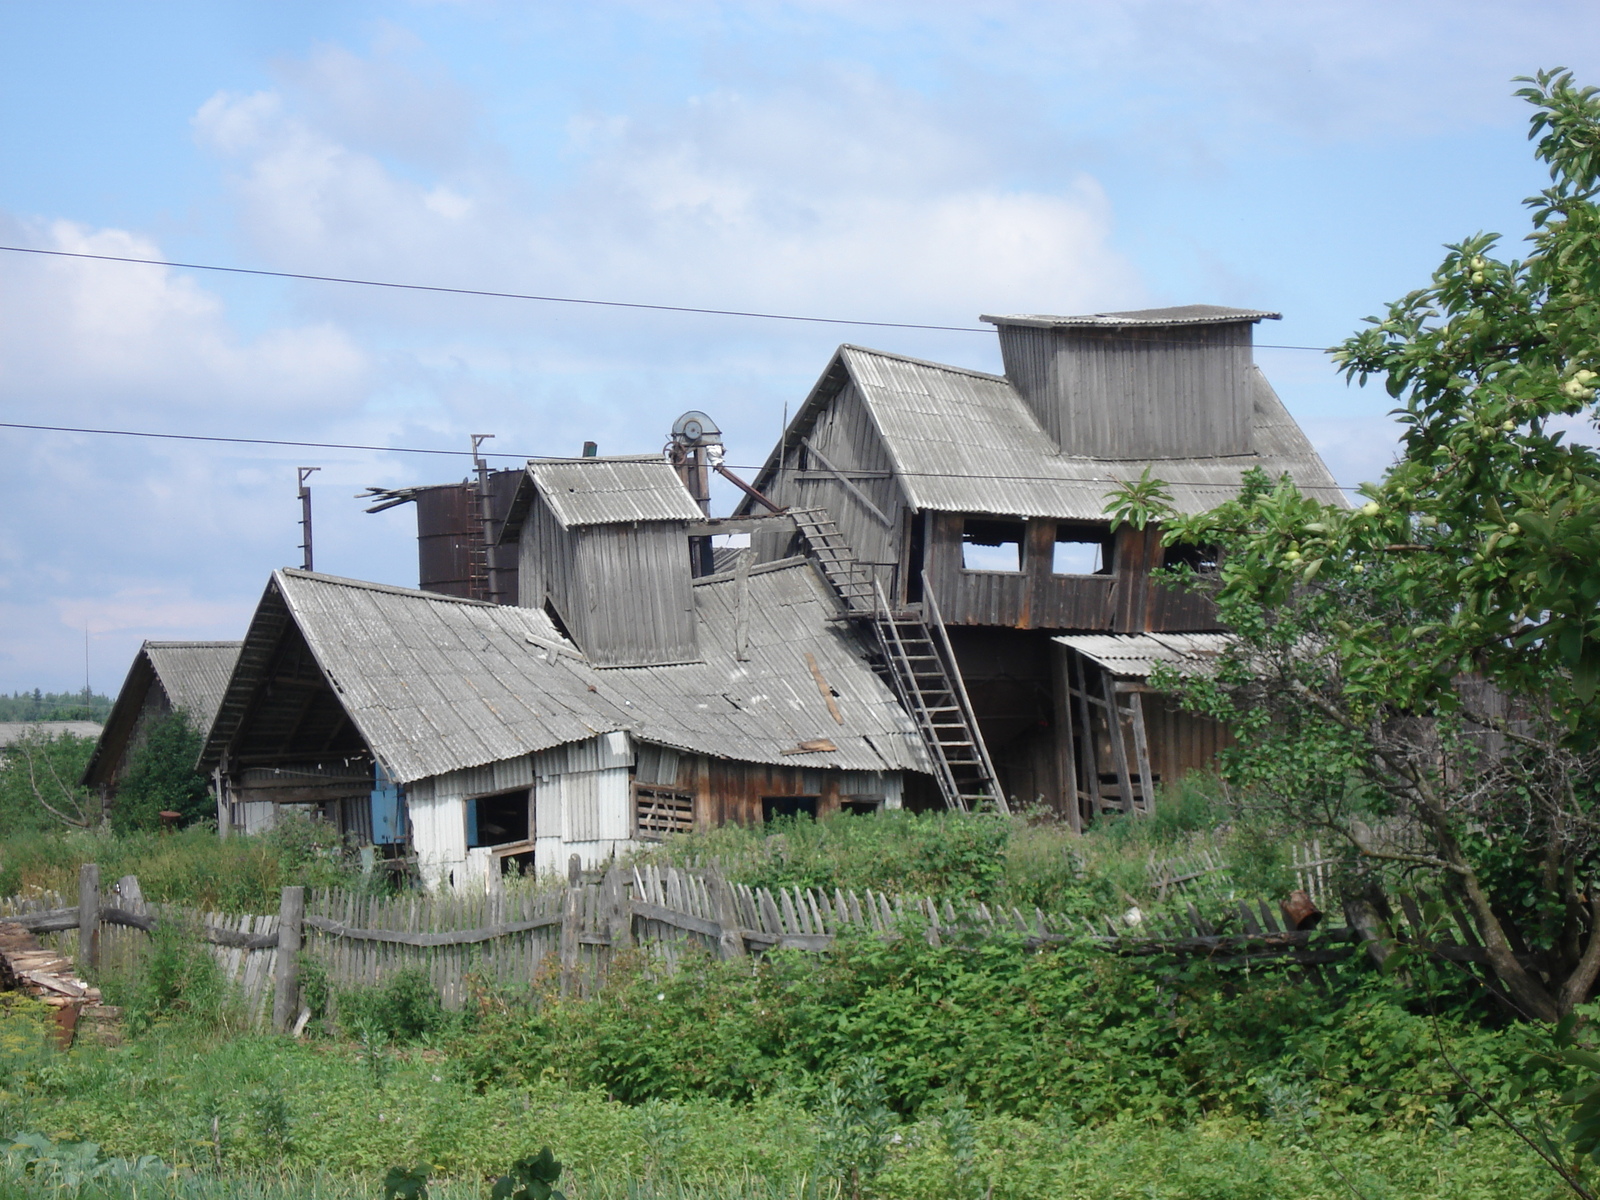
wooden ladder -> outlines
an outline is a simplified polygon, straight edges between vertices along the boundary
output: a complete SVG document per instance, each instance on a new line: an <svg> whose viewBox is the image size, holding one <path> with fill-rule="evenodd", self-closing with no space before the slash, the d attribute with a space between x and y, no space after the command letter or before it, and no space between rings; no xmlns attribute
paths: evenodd
<svg viewBox="0 0 1600 1200"><path fill-rule="evenodd" d="M924 580L924 609L895 612L889 607L880 586L876 586L874 625L895 692L916 725L934 767L934 774L948 808L965 812L982 803L992 804L999 813L1010 812L985 745L932 591Z"/></svg>
<svg viewBox="0 0 1600 1200"><path fill-rule="evenodd" d="M852 548L842 535L826 509L793 509L788 512L814 560L851 615L872 615L877 609L872 572L860 564Z"/></svg>

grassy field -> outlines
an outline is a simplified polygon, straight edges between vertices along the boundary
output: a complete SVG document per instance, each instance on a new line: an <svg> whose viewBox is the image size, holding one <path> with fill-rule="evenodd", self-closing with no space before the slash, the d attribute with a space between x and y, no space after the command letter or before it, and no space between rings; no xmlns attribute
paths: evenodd
<svg viewBox="0 0 1600 1200"><path fill-rule="evenodd" d="M1486 1108L1482 1096L1525 1121L1549 1108L1556 1087L1519 1095L1513 1084L1535 1034L1501 1019L1457 976L1381 977L1355 959L1314 980L1280 970L1121 960L1082 944L1035 953L1003 934L929 947L920 939L846 938L832 955L775 954L758 964L693 957L670 978L644 960L623 961L600 996L564 1001L546 989L480 993L464 1013L446 1013L415 979L338 997L338 1020L317 1020L301 1041L238 1032L209 958L158 938L137 974L99 981L129 1015L126 1045L54 1050L36 1003L0 1006L0 1132L37 1136L0 1162L0 1197L379 1197L392 1167L425 1170L432 1197L481 1197L514 1160L549 1146L566 1167L560 1186L570 1198L1002 1198L1557 1197L1561 1184ZM1149 819L1107 822L1085 838L1049 821L890 816L795 824L772 832L723 829L657 851L681 862L715 857L747 883L856 886L998 901L1092 915L1153 904L1148 861L1205 847L1230 853L1235 885L1268 891L1284 885L1282 856L1219 826L1216 796L1191 786ZM292 827L273 838L218 842L208 835L43 838L0 850L3 878L59 887L91 856L110 874L135 872L157 898L258 908L282 883L350 880L349 866L312 831Z"/></svg>

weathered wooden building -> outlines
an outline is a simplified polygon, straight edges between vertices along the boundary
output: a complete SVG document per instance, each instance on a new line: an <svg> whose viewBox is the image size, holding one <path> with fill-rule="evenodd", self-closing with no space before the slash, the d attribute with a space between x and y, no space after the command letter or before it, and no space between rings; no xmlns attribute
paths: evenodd
<svg viewBox="0 0 1600 1200"><path fill-rule="evenodd" d="M1179 512L1201 513L1235 493L1246 469L1288 476L1317 498L1342 503L1341 491L1252 358L1253 326L1275 313L1197 305L1080 317L994 316L1006 374L988 374L853 346L841 346L753 482L781 508L824 510L892 610L938 610L1004 791L1018 801L1054 803L1075 821L1103 807L1131 808L1148 804L1151 784L1209 761L1221 732L1178 728L1201 719L1167 712L1161 750L1138 753L1151 736L1139 691L1118 691L1115 676L1057 636L1074 633L1119 637L1219 631L1216 615L1203 596L1162 587L1152 570L1179 559L1204 567L1207 547L1162 547L1158 528L1110 530L1105 510L1109 491L1146 471L1167 484ZM758 562L794 553L800 542L778 526L752 538ZM737 511L752 516L763 507L752 498Z"/></svg>
<svg viewBox="0 0 1600 1200"><path fill-rule="evenodd" d="M679 629L657 626L678 647L672 664L610 665L612 620L577 621L599 652L566 636L543 607L504 606L290 570L275 573L256 612L201 760L219 781L228 830L267 828L284 805L319 812L358 839L413 857L429 885L462 884L500 869L561 870L574 852L588 863L675 831L780 814L899 806L908 780L928 769L916 732L890 690L873 672L827 585L803 558L693 580L689 593L693 656L685 658ZM638 584L611 597L633 605ZM680 540L679 565L688 571L687 542ZM588 593L602 610L609 594Z"/></svg>
<svg viewBox="0 0 1600 1200"><path fill-rule="evenodd" d="M128 768L131 754L140 746L151 721L175 711L183 712L193 727L204 735L211 724L226 687L241 644L236 641L145 641L134 658L80 782L98 793L107 808L113 803L118 783Z"/></svg>

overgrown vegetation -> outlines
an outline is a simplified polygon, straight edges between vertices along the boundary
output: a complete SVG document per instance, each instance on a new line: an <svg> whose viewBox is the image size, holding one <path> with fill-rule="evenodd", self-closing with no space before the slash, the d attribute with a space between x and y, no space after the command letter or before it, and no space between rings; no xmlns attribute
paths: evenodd
<svg viewBox="0 0 1600 1200"><path fill-rule="evenodd" d="M206 778L195 769L204 740L181 709L157 717L145 724L140 742L131 755L128 768L120 780L110 815L112 827L120 832L160 829L162 811L178 813L177 824L186 826L209 821L215 825L216 810Z"/></svg>

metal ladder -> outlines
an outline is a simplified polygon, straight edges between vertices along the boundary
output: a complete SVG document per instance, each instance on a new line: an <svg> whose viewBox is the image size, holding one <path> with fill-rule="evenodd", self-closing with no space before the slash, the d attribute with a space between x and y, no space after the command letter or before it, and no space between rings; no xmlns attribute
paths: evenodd
<svg viewBox="0 0 1600 1200"><path fill-rule="evenodd" d="M877 584L874 625L894 689L916 726L935 769L934 773L948 808L966 812L981 803L989 803L1002 814L1010 811L979 728L932 591L924 580L924 610L893 612Z"/></svg>
<svg viewBox="0 0 1600 1200"><path fill-rule="evenodd" d="M852 548L842 535L826 509L793 509L786 513L794 519L796 528L822 573L844 604L848 614L868 616L877 612L872 573L860 564Z"/></svg>

